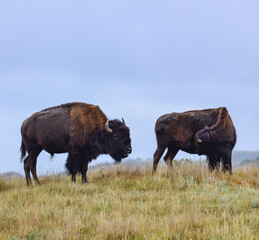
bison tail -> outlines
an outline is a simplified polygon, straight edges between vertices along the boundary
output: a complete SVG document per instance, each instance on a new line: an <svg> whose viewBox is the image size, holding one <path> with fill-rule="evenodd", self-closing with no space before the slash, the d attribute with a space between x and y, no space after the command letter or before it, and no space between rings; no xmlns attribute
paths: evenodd
<svg viewBox="0 0 259 240"><path fill-rule="evenodd" d="M26 153L27 152L26 147L22 139L21 148L20 146L21 155L20 159L22 162L25 157Z"/></svg>

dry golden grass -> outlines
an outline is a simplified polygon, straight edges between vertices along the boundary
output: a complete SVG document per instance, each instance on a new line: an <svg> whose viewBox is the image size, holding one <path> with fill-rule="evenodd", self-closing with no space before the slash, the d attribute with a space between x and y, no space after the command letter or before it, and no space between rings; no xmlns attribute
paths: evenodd
<svg viewBox="0 0 259 240"><path fill-rule="evenodd" d="M234 239L259 239L259 169L255 167L245 168L234 170L232 176L222 174L208 173L206 165L200 163L194 164L189 163L176 165L171 172L165 167L160 167L156 175L152 175L150 167L132 168L121 166L96 170L88 173L89 184L83 186L79 180L76 184L71 183L69 177L61 177L53 176L41 178L42 186L34 185L26 188L25 180L18 180L6 182L0 181L0 239Z"/></svg>

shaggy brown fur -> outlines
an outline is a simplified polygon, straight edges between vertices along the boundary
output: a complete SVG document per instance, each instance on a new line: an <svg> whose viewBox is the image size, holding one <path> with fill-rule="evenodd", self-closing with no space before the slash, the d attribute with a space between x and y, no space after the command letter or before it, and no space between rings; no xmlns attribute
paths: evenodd
<svg viewBox="0 0 259 240"><path fill-rule="evenodd" d="M110 154L118 163L123 158L127 157L131 150L131 142L129 134L129 129L123 122L116 120L109 121L108 125L112 132L106 132L105 125L107 118L98 106L76 102L74 103L63 104L59 106L48 108L34 114L23 122L21 129L22 138L21 151L21 160L24 160L24 168L26 176L27 185L31 183L30 174L31 171L35 181L39 183L36 172L36 166L37 158L42 150L49 152L52 156L56 153L63 153L68 152L68 156L66 164L67 170L72 176L72 181L75 181L76 173L81 173L83 182L87 182L86 175L88 164L92 159L96 159L101 154ZM28 155L25 159L26 151Z"/></svg>
<svg viewBox="0 0 259 240"><path fill-rule="evenodd" d="M84 104L86 105L81 105L72 107L70 111L70 138L72 143L78 146L84 147L83 146L89 141L91 141L91 137L97 132L101 132L104 128L107 118L103 112L102 112L98 106L91 105L89 104Z"/></svg>
<svg viewBox="0 0 259 240"><path fill-rule="evenodd" d="M226 108L222 106L222 108L191 111L180 113L174 113L163 115L157 120L155 128L158 146L154 155L153 170L155 173L157 165L166 148L168 149L168 151L164 158L164 159L169 166L172 166L172 161L179 150L182 150L189 153L203 154L208 156L209 164L209 168L212 170L218 167L219 162L222 161L223 163L224 170L229 170L231 173L231 154L236 142L236 134L235 129L229 114Z"/></svg>

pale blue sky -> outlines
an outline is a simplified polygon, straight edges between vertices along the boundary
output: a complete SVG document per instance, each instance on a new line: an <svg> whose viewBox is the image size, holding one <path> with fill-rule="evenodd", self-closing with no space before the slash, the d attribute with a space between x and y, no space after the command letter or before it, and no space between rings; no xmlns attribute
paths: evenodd
<svg viewBox="0 0 259 240"><path fill-rule="evenodd" d="M259 150L259 106L259 1L137 1L133 0L129 1L46 1L2 1L0 9L0 121L1 126L0 153L0 172L12 170L22 172L23 167L19 160L20 128L22 121L35 112L47 107L73 101L80 101L99 105L109 118L124 118L131 130L133 151L130 157L152 158L156 145L154 126L156 119L164 113L223 106L228 108L237 131L236 150ZM57 156L51 162L47 154L42 154L39 159L39 173L55 170L63 170L66 155ZM102 157L97 163L110 158Z"/></svg>

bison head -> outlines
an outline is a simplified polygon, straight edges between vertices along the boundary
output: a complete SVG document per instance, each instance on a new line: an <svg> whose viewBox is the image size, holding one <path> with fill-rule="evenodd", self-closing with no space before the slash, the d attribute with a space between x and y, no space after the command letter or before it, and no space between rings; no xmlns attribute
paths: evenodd
<svg viewBox="0 0 259 240"><path fill-rule="evenodd" d="M131 141L129 132L129 128L126 125L123 119L122 118L122 122L118 120L107 120L103 131L102 142L102 146L103 150L111 156L116 162L120 162L122 158L126 158L130 154L132 150L131 145Z"/></svg>
<svg viewBox="0 0 259 240"><path fill-rule="evenodd" d="M206 154L210 151L212 141L212 137L210 133L206 127L202 129L195 134L195 145L196 151L199 155Z"/></svg>

